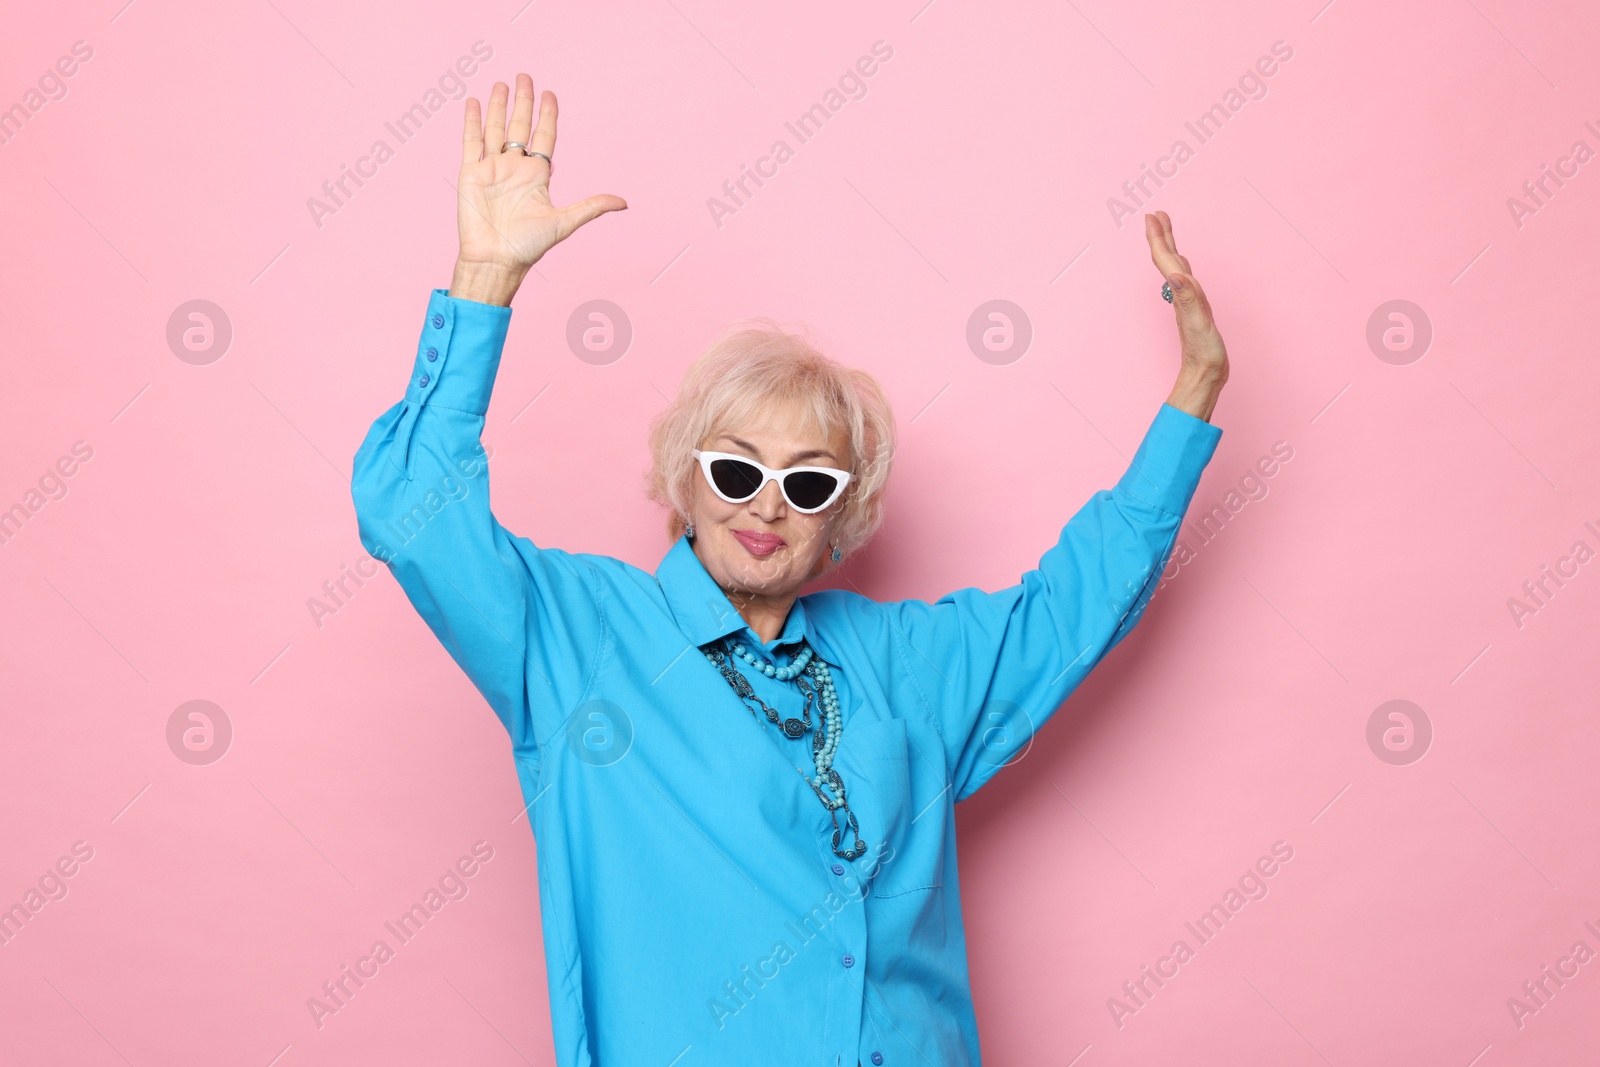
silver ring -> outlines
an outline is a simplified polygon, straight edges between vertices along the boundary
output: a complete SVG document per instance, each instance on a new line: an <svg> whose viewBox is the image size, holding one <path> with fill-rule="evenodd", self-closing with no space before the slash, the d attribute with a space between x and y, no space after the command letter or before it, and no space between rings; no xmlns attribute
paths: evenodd
<svg viewBox="0 0 1600 1067"><path fill-rule="evenodd" d="M1164 282L1161 290L1161 294L1165 301L1169 304L1173 302L1174 298L1170 283Z"/></svg>
<svg viewBox="0 0 1600 1067"><path fill-rule="evenodd" d="M501 151L504 152L513 148L520 150L525 157L536 157L544 159L553 172L553 162L549 156L542 153L536 152L529 150L527 146L520 142L508 141L503 144Z"/></svg>

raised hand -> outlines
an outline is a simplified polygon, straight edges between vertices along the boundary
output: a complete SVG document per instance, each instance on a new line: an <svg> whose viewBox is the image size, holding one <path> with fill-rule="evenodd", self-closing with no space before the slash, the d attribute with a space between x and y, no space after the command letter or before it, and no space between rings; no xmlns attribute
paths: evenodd
<svg viewBox="0 0 1600 1067"><path fill-rule="evenodd" d="M553 204L548 191L552 165L539 156L501 148L508 140L527 145L529 150L554 159L557 128L557 99L549 89L542 94L536 128L534 124L534 89L530 75L519 73L514 107L507 130L506 116L509 87L499 81L492 87L486 124L480 117L478 99L466 100L463 134L463 158L457 186L460 250L455 277L463 292L453 285L450 294L505 304L528 269L550 249L586 223L604 213L628 207L620 197L603 193L560 208Z"/></svg>
<svg viewBox="0 0 1600 1067"><path fill-rule="evenodd" d="M1214 321L1211 306L1198 282L1191 273L1189 260L1178 253L1169 216L1163 211L1145 215L1146 233L1153 261L1171 288L1181 347L1181 361L1178 382L1168 403L1208 421L1218 394L1230 375L1226 347Z"/></svg>

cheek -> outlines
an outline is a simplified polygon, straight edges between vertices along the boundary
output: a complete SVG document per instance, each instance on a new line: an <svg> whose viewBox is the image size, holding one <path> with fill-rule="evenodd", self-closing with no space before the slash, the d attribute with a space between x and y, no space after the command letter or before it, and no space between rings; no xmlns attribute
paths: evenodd
<svg viewBox="0 0 1600 1067"><path fill-rule="evenodd" d="M745 506L727 503L707 487L702 487L693 498L691 517L698 529L708 531L715 529L721 531L713 540L714 544L730 547L724 542L732 542L732 535L725 530L744 524L740 520L745 514Z"/></svg>
<svg viewBox="0 0 1600 1067"><path fill-rule="evenodd" d="M732 506L718 497L702 477L695 481L689 498L693 515L699 517L702 523L716 522L725 517Z"/></svg>
<svg viewBox="0 0 1600 1067"><path fill-rule="evenodd" d="M797 556L808 558L821 555L826 552L826 545L832 534L832 522L816 516L799 516L794 525L794 530L791 542Z"/></svg>

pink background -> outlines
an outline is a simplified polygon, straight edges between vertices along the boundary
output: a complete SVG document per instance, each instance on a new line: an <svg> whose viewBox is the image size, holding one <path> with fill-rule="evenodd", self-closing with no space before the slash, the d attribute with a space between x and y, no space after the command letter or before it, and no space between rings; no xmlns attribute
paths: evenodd
<svg viewBox="0 0 1600 1067"><path fill-rule="evenodd" d="M759 17L731 2L392 5L133 3L19 7L0 40L0 107L19 101L78 39L94 53L0 150L7 360L0 396L0 509L18 503L78 440L94 453L1 549L0 905L18 902L77 840L94 855L0 952L0 1062L34 1064L552 1063L532 841L502 727L384 573L317 626L306 602L362 556L346 479L366 427L402 394L430 288L450 284L462 99L451 100L404 146L384 129L480 39L494 54L466 83L475 97L524 69L562 98L556 199L613 191L630 201L545 257L520 294L488 425L496 514L535 542L657 565L664 517L642 498L646 424L717 326L750 313L812 323L835 355L880 376L903 434L886 528L844 574L881 600L1012 585L1089 495L1115 481L1172 383L1178 350L1139 223L1115 227L1105 202L1182 136L1196 152L1156 195L1215 307L1234 371L1213 420L1226 431L1190 513L1211 509L1280 440L1294 457L1162 590L1137 631L1081 687L1022 760L961 809L963 888L983 1048L992 1064L1549 1064L1600 1042L1600 960L1518 1025L1506 1002L1600 923L1595 713L1600 564L1589 562L1519 628L1506 602L1600 525L1593 307L1600 163L1591 162L1518 227L1506 202L1600 125L1600 12L1579 2L1117 4L814 3ZM469 889L319 1030L305 1004L478 840L495 850ZM1295 850L1269 887L1119 1029L1106 1005L1278 840ZM705 202L758 157L878 39L894 57L720 229ZM967 316L996 297L1025 308L1035 336L1023 358L993 366L966 346ZM566 347L567 316L593 298L620 304L635 328L625 356L596 366ZM1435 331L1430 349L1405 366L1379 360L1365 338L1373 310L1395 298L1420 304ZM168 748L168 718L195 698L221 706L235 732L224 759L195 767ZM1424 759L1392 766L1368 748L1367 720L1394 698L1423 708L1435 733ZM220 305L235 334L222 359L194 366L167 345L168 317L195 298ZM1278 40L1294 54L1207 145L1184 130ZM382 137L396 154L319 229L306 202Z"/></svg>

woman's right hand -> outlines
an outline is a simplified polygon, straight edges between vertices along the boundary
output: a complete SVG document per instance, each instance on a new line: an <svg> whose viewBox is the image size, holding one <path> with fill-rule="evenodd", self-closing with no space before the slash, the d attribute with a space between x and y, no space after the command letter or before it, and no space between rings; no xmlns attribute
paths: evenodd
<svg viewBox="0 0 1600 1067"><path fill-rule="evenodd" d="M1180 368L1177 381L1167 403L1200 419L1209 421L1221 390L1228 380L1230 371L1226 347L1216 326L1209 300L1192 273L1188 259L1177 251L1170 218L1166 211L1145 215L1147 239L1153 261L1171 288L1181 347Z"/></svg>
<svg viewBox="0 0 1600 1067"><path fill-rule="evenodd" d="M628 207L620 197L603 193L564 207L553 206L548 189L551 165L537 156L500 150L509 138L553 159L556 140L557 100L550 90L543 91L537 126L533 129L534 91L530 75L518 73L515 105L507 132L506 117L509 88L499 81L492 88L486 125L480 118L478 99L466 100L463 140L463 160L457 185L460 251L450 295L506 306L528 269L550 249L586 223L604 213Z"/></svg>

